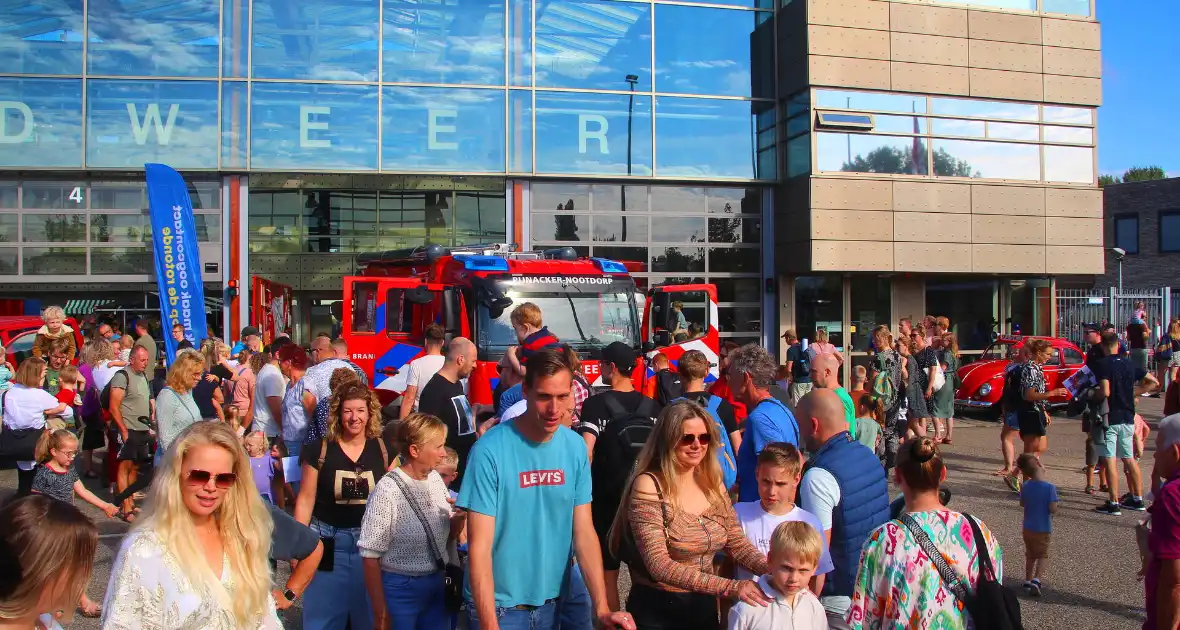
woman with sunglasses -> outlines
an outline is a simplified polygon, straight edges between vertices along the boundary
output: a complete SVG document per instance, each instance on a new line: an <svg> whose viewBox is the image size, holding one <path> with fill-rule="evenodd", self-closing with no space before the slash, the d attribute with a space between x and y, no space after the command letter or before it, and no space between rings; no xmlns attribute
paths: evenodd
<svg viewBox="0 0 1180 630"><path fill-rule="evenodd" d="M389 457L383 440L379 402L369 388L356 380L348 380L333 389L325 438L305 445L300 454L302 473L301 485L295 508L295 518L319 533L324 545L324 556L312 581L307 588L303 610L303 629L308 630L342 630L350 625L352 630L373 630L373 613L365 586L363 563L358 547L367 500L389 467Z"/></svg>
<svg viewBox="0 0 1180 630"><path fill-rule="evenodd" d="M609 542L612 553L629 564L633 584L625 607L632 614L639 630L716 630L721 627L718 617L717 597L737 598L753 606L764 606L770 601L755 581L727 579L716 575L713 558L723 552L757 576L767 573L767 558L745 537L723 486L721 468L714 450L721 445L715 422L704 408L692 402L678 402L663 409L637 461L636 470L611 528Z"/></svg>
<svg viewBox="0 0 1180 630"><path fill-rule="evenodd" d="M101 626L108 630L161 630L181 628L269 630L281 628L271 593L271 574L268 559L273 524L270 512L252 485L250 461L233 430L222 422L198 422L183 430L167 450L160 468L156 471L145 510L122 545L110 575Z"/></svg>
<svg viewBox="0 0 1180 630"><path fill-rule="evenodd" d="M936 351L930 347L923 326L919 324L910 332L909 345L912 360L906 360L910 378L907 415L908 425L908 432L921 437L926 435L927 427L932 425L931 407L933 394L933 380L938 367L938 357Z"/></svg>

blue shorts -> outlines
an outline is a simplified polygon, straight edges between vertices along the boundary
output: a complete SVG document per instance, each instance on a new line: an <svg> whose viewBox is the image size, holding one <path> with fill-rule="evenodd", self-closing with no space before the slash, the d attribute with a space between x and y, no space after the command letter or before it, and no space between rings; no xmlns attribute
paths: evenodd
<svg viewBox="0 0 1180 630"><path fill-rule="evenodd" d="M1018 430L1020 429L1018 413L1011 412L1004 414L1004 422L1007 427L1011 429Z"/></svg>
<svg viewBox="0 0 1180 630"><path fill-rule="evenodd" d="M1107 429L1101 441L1093 440L1095 451L1098 457L1103 458L1132 459L1134 455L1134 431L1135 427L1134 423L1110 425Z"/></svg>

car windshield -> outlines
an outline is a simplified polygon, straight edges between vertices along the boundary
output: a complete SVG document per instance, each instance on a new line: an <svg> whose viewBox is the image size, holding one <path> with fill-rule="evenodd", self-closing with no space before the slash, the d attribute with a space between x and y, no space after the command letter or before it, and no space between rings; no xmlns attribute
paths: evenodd
<svg viewBox="0 0 1180 630"><path fill-rule="evenodd" d="M513 292L509 294L515 306L529 301L540 308L545 326L561 341L579 349L597 348L615 342L621 342L637 347L639 343L636 301L633 292L602 293L552 292ZM498 318L493 319L488 308L482 304L478 310L478 334L480 347L495 352L500 352L519 343L511 324L510 315L513 307L506 308Z"/></svg>
<svg viewBox="0 0 1180 630"><path fill-rule="evenodd" d="M1012 342L993 342L981 356L981 360L1015 360L1018 348L1016 344Z"/></svg>

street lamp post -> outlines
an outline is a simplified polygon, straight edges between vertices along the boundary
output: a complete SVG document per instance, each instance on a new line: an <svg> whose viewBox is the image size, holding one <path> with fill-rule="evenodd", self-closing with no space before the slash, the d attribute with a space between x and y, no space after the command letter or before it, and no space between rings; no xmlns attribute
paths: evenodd
<svg viewBox="0 0 1180 630"><path fill-rule="evenodd" d="M627 163L626 170L628 177L632 174L632 145L633 111L635 86L639 79L638 75L628 74L625 79L629 86L628 122L627 135ZM627 218L623 215L621 223L621 241L627 242ZM626 192L627 186L625 182L622 188L621 196L622 212L625 213L626 209Z"/></svg>

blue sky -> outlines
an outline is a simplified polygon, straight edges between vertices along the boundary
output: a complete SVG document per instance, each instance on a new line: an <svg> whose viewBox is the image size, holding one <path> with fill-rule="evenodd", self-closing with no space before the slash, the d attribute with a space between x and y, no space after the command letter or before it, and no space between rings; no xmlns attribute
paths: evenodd
<svg viewBox="0 0 1180 630"><path fill-rule="evenodd" d="M1172 176L1180 176L1180 119L1176 116L1180 102L1180 51L1180 3L1176 0L1098 0L1097 14L1102 26L1104 102L1099 111L1099 169L1102 174L1119 174L1134 165L1159 165Z"/></svg>

